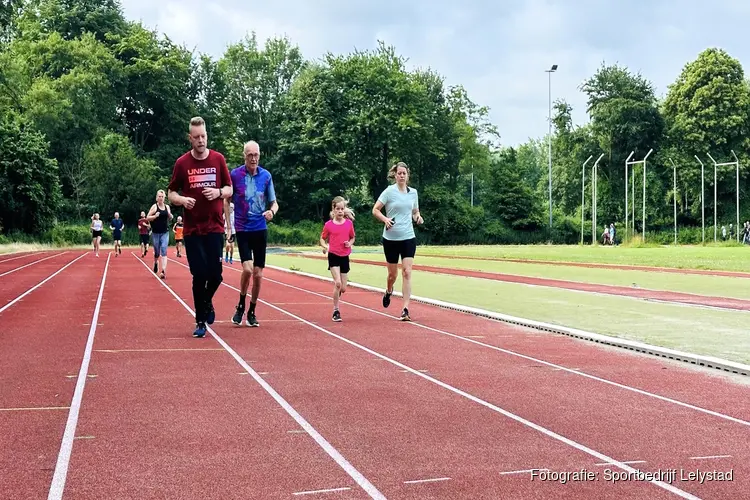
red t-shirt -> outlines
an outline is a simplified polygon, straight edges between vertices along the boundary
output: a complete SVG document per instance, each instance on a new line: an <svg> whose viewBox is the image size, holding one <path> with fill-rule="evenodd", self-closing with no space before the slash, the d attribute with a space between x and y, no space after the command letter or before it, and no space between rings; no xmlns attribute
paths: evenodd
<svg viewBox="0 0 750 500"><path fill-rule="evenodd" d="M344 242L351 240L355 235L354 227L352 221L348 219L344 219L344 224L337 224L332 220L327 221L324 226L323 230L321 234L321 238L328 241L329 249L329 253L342 257L350 255L352 250L344 246Z"/></svg>
<svg viewBox="0 0 750 500"><path fill-rule="evenodd" d="M139 218L138 224L139 230L139 234L143 235L144 234L148 234L149 232L149 228L148 221L145 217L140 219Z"/></svg>
<svg viewBox="0 0 750 500"><path fill-rule="evenodd" d="M194 207L189 211L185 206L183 219L184 227L184 235L204 235L212 233L224 233L223 214L223 199L219 198L210 201L204 196L202 191L207 187L214 188L220 188L231 185L230 175L224 156L220 153L210 149L207 158L202 160L195 159L190 151L182 155L175 163L171 180L168 187L169 190L178 192L183 196L190 197L196 200Z"/></svg>

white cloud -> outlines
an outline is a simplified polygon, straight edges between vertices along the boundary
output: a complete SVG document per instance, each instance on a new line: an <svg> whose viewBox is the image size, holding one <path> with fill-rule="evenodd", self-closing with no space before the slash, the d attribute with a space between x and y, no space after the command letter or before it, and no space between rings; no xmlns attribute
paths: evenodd
<svg viewBox="0 0 750 500"><path fill-rule="evenodd" d="M462 84L476 103L488 106L505 144L519 144L531 137L538 138L547 132L548 80L544 70L557 63L560 69L552 77L552 98L564 98L574 107L573 118L578 125L586 122L585 98L578 87L605 62L621 64L653 81L658 95L664 95L685 64L710 45L725 48L733 56L746 61L750 53L742 35L750 19L750 3L745 0L683 1L678 4L667 0L621 2L613 0L508 0L501 2L485 0L452 1L444 0L385 0L381 3L362 0L278 0L270 2L230 0L186 1L121 0L126 16L167 34L172 40L218 58L229 44L238 41L254 30L260 43L273 36L289 36L308 59L318 59L327 52L340 53L374 48L379 39L393 45L411 66L430 67L445 77L448 85Z"/></svg>

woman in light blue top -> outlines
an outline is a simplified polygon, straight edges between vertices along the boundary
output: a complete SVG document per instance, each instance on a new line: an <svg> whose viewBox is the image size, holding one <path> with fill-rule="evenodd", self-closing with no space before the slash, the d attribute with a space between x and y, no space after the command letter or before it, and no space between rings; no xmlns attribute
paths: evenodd
<svg viewBox="0 0 750 500"><path fill-rule="evenodd" d="M399 257L402 263L402 282L403 308L401 316L401 321L410 321L409 308L411 289L411 274L413 261L416 251L416 240L413 223L422 224L424 219L420 215L417 190L408 186L409 174L409 168L405 163L399 162L390 169L388 175L389 180L395 180L395 183L386 188L380 195L372 210L373 215L385 225L382 242L388 270L386 290L382 302L386 309L390 304L390 299L397 276ZM385 215L381 212L385 208Z"/></svg>

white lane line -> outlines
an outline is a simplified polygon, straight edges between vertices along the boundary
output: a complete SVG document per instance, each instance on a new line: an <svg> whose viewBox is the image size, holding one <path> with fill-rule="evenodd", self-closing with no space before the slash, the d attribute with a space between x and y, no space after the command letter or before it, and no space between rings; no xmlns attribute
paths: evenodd
<svg viewBox="0 0 750 500"><path fill-rule="evenodd" d="M112 254L109 252L103 274L97 300L81 366L79 372L78 378L60 449L53 477L48 496L48 500L58 500L62 498L69 465L84 388L86 383L95 334L110 260Z"/></svg>
<svg viewBox="0 0 750 500"><path fill-rule="evenodd" d="M347 491L352 488L346 487L342 487L340 488L333 488L329 489L313 490L297 492L293 493L294 496L308 495L326 493L343 491Z"/></svg>
<svg viewBox="0 0 750 500"><path fill-rule="evenodd" d="M733 456L729 455L716 455L712 456L707 456L689 457L690 459L694 460L709 459L726 458L730 458Z"/></svg>
<svg viewBox="0 0 750 500"><path fill-rule="evenodd" d="M545 468L540 468L538 469L534 469L520 470L504 472L500 472L499 475L509 475L525 473L531 473L535 471L549 471L549 469Z"/></svg>
<svg viewBox="0 0 750 500"><path fill-rule="evenodd" d="M545 365L563 371L574 374L623 389L707 414L750 427L750 422L711 410L629 386L615 382L583 372L578 369L573 369L525 355L448 332L413 321L407 324L471 343L500 352ZM264 280L307 293L325 297L325 295L314 292L272 279L264 276ZM398 319L385 313L341 300L342 303L392 319Z"/></svg>
<svg viewBox="0 0 750 500"><path fill-rule="evenodd" d="M628 464L633 464L646 463L646 461L644 460L636 460L632 461L624 461L621 463ZM614 465L613 463L609 462L603 462L601 463L597 463L594 465L599 466L603 466Z"/></svg>
<svg viewBox="0 0 750 500"><path fill-rule="evenodd" d="M46 260L57 257L64 254L69 253L66 251L61 253L52 255L48 257L43 258L13 269L4 273L0 274L0 277L2 277L18 271L25 268Z"/></svg>
<svg viewBox="0 0 750 500"><path fill-rule="evenodd" d="M452 478L446 477L442 477L440 478L424 479L416 480L412 480L404 481L404 484L417 484L422 483L437 482L450 480Z"/></svg>
<svg viewBox="0 0 750 500"><path fill-rule="evenodd" d="M339 466L364 490L373 498L385 500L385 496L366 478L356 469L310 424L269 384L217 334L211 327L206 327L209 333L255 380L297 423L302 428L308 433L329 456L334 459ZM195 313L182 299L176 292L154 274L146 263L138 259L134 253L132 255L148 270L150 274L170 292L187 311L194 315ZM184 267L189 267L181 263L176 262Z"/></svg>
<svg viewBox="0 0 750 500"><path fill-rule="evenodd" d="M0 254L2 256L12 255L20 253L23 254L12 258L0 260L0 264L11 261L26 257L35 256L33 255L46 253L48 251L34 251L30 252L22 251L14 252L10 253Z"/></svg>
<svg viewBox="0 0 750 500"><path fill-rule="evenodd" d="M518 422L554 439L601 460L606 461L630 473L637 473L637 470L604 454L554 432L546 428L455 387L432 377L353 341L339 335L264 300L260 299L258 301L269 307L298 320L324 333L395 365L439 386ZM680 497L692 500L699 500L699 498L662 481L651 479L649 482ZM239 292L237 288L222 281L222 285Z"/></svg>
<svg viewBox="0 0 750 500"><path fill-rule="evenodd" d="M88 254L84 253L64 266L60 269L31 288L8 303L0 309L0 314L6 310L14 304L38 288L71 265Z"/></svg>

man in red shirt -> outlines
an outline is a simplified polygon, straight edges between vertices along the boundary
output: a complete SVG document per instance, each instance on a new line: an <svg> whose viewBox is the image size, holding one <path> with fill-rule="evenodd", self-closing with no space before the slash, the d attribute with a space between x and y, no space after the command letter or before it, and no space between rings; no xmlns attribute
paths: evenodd
<svg viewBox="0 0 750 500"><path fill-rule="evenodd" d="M149 240L149 234L150 224L146 217L146 213L142 210L138 224L139 234L142 253L142 258L146 256L148 252Z"/></svg>
<svg viewBox="0 0 750 500"><path fill-rule="evenodd" d="M222 257L224 226L223 215L229 218L229 214L224 214L224 206L223 199L230 198L233 193L229 172L225 158L221 153L207 148L207 136L204 119L195 116L190 122L189 137L192 148L175 161L172 177L168 187L168 197L172 205L184 206L183 231L185 252L193 279L192 285L195 311L196 326L193 337L205 337L206 325L214 323L215 315L212 300L215 293L222 281Z"/></svg>

